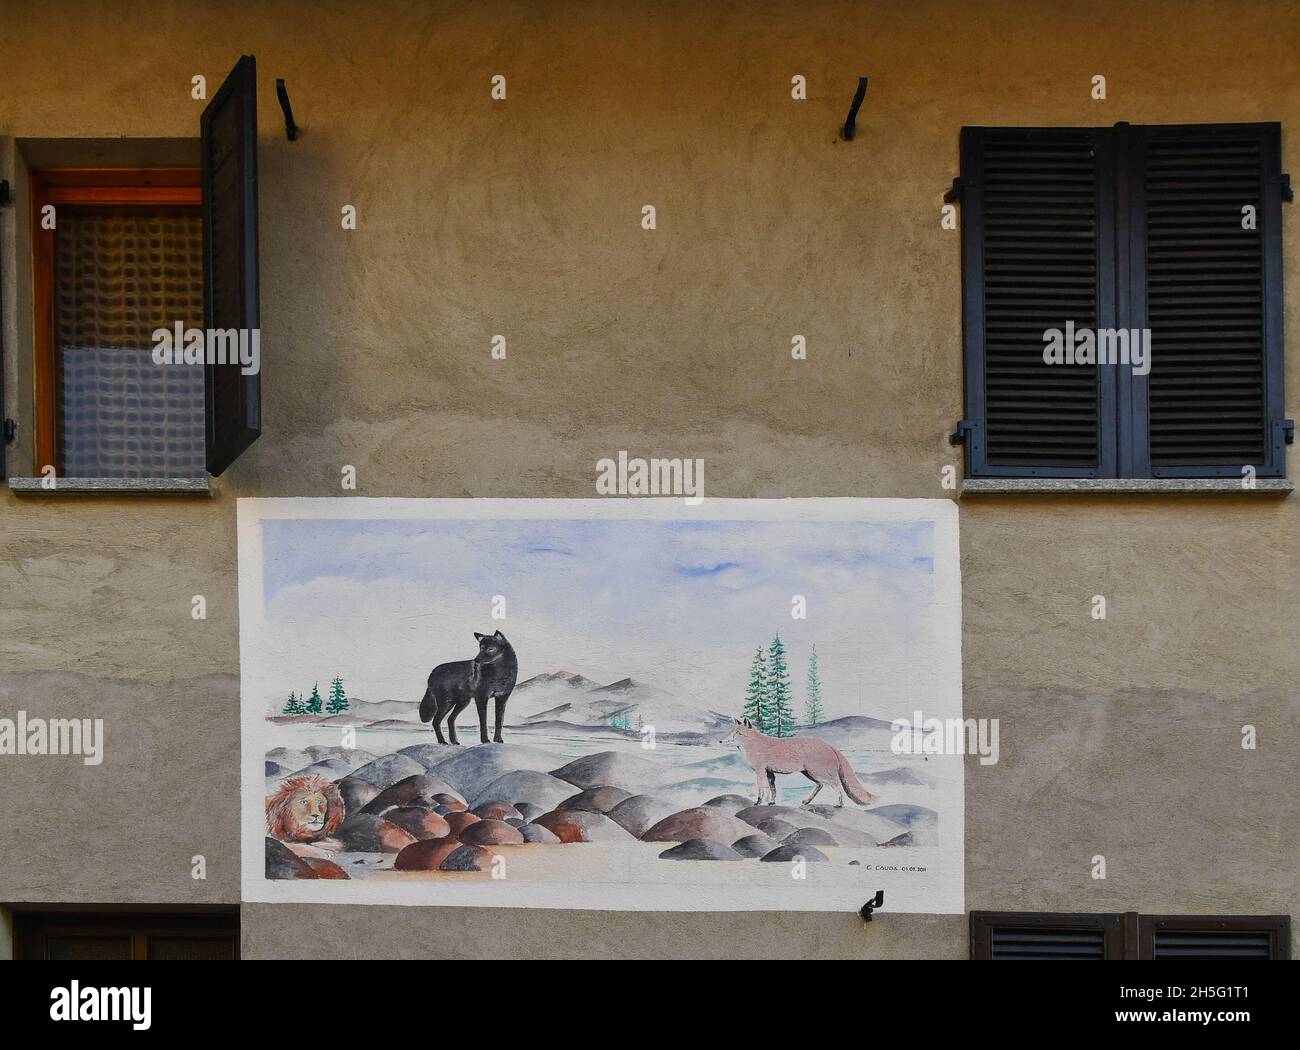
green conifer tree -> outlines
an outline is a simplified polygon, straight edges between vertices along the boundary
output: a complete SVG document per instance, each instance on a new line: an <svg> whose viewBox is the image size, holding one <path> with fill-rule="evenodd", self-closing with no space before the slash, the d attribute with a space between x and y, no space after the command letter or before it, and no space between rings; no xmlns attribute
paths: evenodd
<svg viewBox="0 0 1300 1050"><path fill-rule="evenodd" d="M808 669L806 717L808 725L815 725L821 722L824 716L822 701L822 690L819 673L817 650L814 643L810 656Z"/></svg>
<svg viewBox="0 0 1300 1050"><path fill-rule="evenodd" d="M318 689L318 684L314 683L312 692L305 704L305 712L312 714L322 714L322 699Z"/></svg>
<svg viewBox="0 0 1300 1050"><path fill-rule="evenodd" d="M351 705L345 693L341 677L337 676L331 681L330 694L325 710L327 714L334 715L347 711Z"/></svg>
<svg viewBox="0 0 1300 1050"><path fill-rule="evenodd" d="M761 646L756 651L751 667L750 680L746 691L742 717L748 718L754 726L765 732L767 728L767 673L766 656Z"/></svg>
<svg viewBox="0 0 1300 1050"><path fill-rule="evenodd" d="M793 735L794 720L791 707L792 700L788 666L784 646L777 633L769 647L767 673L767 703L768 727L762 729L766 734L777 737L788 737Z"/></svg>
<svg viewBox="0 0 1300 1050"><path fill-rule="evenodd" d="M301 701L292 690L283 711L284 715L297 715L306 713Z"/></svg>

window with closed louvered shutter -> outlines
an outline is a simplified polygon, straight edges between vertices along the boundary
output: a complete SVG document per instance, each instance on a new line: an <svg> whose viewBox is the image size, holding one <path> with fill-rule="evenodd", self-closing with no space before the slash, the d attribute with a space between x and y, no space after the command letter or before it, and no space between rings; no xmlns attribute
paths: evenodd
<svg viewBox="0 0 1300 1050"><path fill-rule="evenodd" d="M962 138L964 325L966 352L966 417L959 432L967 444L967 474L972 477L1240 477L1246 467L1263 476L1285 475L1284 444L1289 434L1282 398L1281 207L1286 178L1280 174L1280 126L1273 124L1134 127L1121 124L1113 128L965 128ZM1151 334L1150 374L1123 363L1046 364L1043 357L1045 333L1067 327Z"/></svg>

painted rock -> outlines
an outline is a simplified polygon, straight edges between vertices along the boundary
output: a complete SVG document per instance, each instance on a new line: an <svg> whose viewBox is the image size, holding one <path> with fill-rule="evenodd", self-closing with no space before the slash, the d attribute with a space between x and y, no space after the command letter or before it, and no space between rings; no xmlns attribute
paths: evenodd
<svg viewBox="0 0 1300 1050"><path fill-rule="evenodd" d="M539 817L534 823L552 832L561 842L570 843L608 841L626 841L631 838L630 834L608 817L602 814L586 811L553 811Z"/></svg>
<svg viewBox="0 0 1300 1050"><path fill-rule="evenodd" d="M363 813L346 820L336 832L336 836L348 852L381 852L396 853L405 846L415 841L415 837L401 827L376 815Z"/></svg>
<svg viewBox="0 0 1300 1050"><path fill-rule="evenodd" d="M465 811L454 811L443 815L443 819L449 826L453 835L458 835L469 825L477 822L481 819L475 814Z"/></svg>
<svg viewBox="0 0 1300 1050"><path fill-rule="evenodd" d="M519 828L520 833L527 843L559 843L559 838L547 828L535 823L528 823Z"/></svg>
<svg viewBox="0 0 1300 1050"><path fill-rule="evenodd" d="M743 855L731 847L716 841L698 838L685 841L659 854L660 859L681 860L735 861L744 859Z"/></svg>
<svg viewBox="0 0 1300 1050"><path fill-rule="evenodd" d="M448 823L436 812L413 806L390 809L383 814L384 819L403 828L418 840L446 837L451 833Z"/></svg>
<svg viewBox="0 0 1300 1050"><path fill-rule="evenodd" d="M503 821L489 818L470 824L463 829L460 835L461 841L468 845L498 845L521 844L526 840L518 830Z"/></svg>
<svg viewBox="0 0 1300 1050"><path fill-rule="evenodd" d="M825 862L829 859L816 848L811 846L794 846L782 845L760 858L764 862L791 862L797 857L809 862Z"/></svg>
<svg viewBox="0 0 1300 1050"><path fill-rule="evenodd" d="M778 847L778 842L763 833L757 831L732 843L732 849L743 857L754 858L760 858Z"/></svg>
<svg viewBox="0 0 1300 1050"><path fill-rule="evenodd" d="M508 802L497 800L478 804L470 811L484 820L492 820L503 821L513 818L522 819L521 815L517 809Z"/></svg>
<svg viewBox="0 0 1300 1050"><path fill-rule="evenodd" d="M752 832L751 826L715 807L697 807L675 813L658 822L641 836L643 841L662 841L683 842L693 839L709 839L721 842L732 842Z"/></svg>
<svg viewBox="0 0 1300 1050"><path fill-rule="evenodd" d="M608 816L635 837L639 838L653 826L679 809L679 805L648 795L634 795L621 802L608 812Z"/></svg>
<svg viewBox="0 0 1300 1050"><path fill-rule="evenodd" d="M495 855L490 851L475 845L463 845L448 856L441 865L441 870L451 872L486 872L491 870Z"/></svg>
<svg viewBox="0 0 1300 1050"><path fill-rule="evenodd" d="M610 786L601 786L596 788L588 789L567 798L556 807L558 810L599 812L605 814L627 799L632 797L630 793L619 788Z"/></svg>
<svg viewBox="0 0 1300 1050"><path fill-rule="evenodd" d="M438 870L443 862L453 853L461 848L461 843L452 836L440 839L431 839L418 842L408 846L398 853L393 866L396 871L427 871Z"/></svg>

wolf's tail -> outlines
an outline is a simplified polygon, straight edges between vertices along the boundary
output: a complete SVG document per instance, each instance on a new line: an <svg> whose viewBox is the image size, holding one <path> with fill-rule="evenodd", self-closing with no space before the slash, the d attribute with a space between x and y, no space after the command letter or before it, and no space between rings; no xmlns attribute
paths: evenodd
<svg viewBox="0 0 1300 1050"><path fill-rule="evenodd" d="M837 751L840 780L844 790L851 799L856 803L863 806L867 806L879 801L879 797L867 789L859 780L843 754Z"/></svg>
<svg viewBox="0 0 1300 1050"><path fill-rule="evenodd" d="M436 709L436 701L431 688L427 688L424 696L420 704L419 713L420 722L429 722L432 718Z"/></svg>

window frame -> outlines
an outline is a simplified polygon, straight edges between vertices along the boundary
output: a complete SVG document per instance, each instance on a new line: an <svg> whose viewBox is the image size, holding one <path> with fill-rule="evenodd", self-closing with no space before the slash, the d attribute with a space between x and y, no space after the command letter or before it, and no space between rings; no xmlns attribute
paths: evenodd
<svg viewBox="0 0 1300 1050"><path fill-rule="evenodd" d="M201 170L197 167L180 168L64 168L32 170L30 179L31 211L33 319L33 477L40 477L47 466L54 466L58 477L63 477L58 459L59 419L56 360L55 281L55 231L42 228L42 210L48 205L86 207L175 207L201 214L202 202Z"/></svg>
<svg viewBox="0 0 1300 1050"><path fill-rule="evenodd" d="M186 912L151 911L127 911L85 912L22 910L13 913L14 960L48 960L51 937L69 937L131 939L131 961L149 961L150 940L155 938L182 937L193 939L229 941L232 961L240 959L240 924L238 910L223 909L218 911Z"/></svg>
<svg viewBox="0 0 1300 1050"><path fill-rule="evenodd" d="M965 476L971 479L1046 479L1150 481L1241 478L1241 467L1252 466L1260 478L1286 478L1286 445L1291 442L1292 424L1285 417L1285 322L1283 289L1282 201L1291 199L1289 177L1281 171L1280 122L1223 122L1202 124L1132 125L1120 121L1112 126L1063 125L1049 126L976 125L960 129L960 175L949 198L961 200L962 359L965 412L951 442L966 445ZM1026 136L1065 130L1096 136L1097 252L1097 327L1147 327L1145 189L1141 175L1145 145L1154 138L1192 134L1225 139L1255 137L1261 146L1261 195L1258 216L1261 246L1263 444L1266 458L1259 464L1151 467L1147 379L1121 367L1097 365L1097 467L988 464L986 442L984 223L982 144L989 133Z"/></svg>
<svg viewBox="0 0 1300 1050"><path fill-rule="evenodd" d="M972 911L970 915L969 958L978 961L992 961L992 936L995 928L1045 929L1100 929L1105 932L1103 960L1149 960L1154 958L1154 935L1157 930L1270 932L1270 960L1285 961L1291 958L1291 917L1287 915L1229 915L1109 913L1079 913Z"/></svg>

